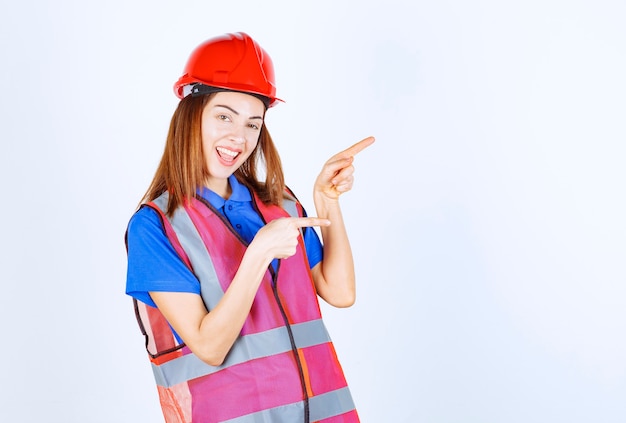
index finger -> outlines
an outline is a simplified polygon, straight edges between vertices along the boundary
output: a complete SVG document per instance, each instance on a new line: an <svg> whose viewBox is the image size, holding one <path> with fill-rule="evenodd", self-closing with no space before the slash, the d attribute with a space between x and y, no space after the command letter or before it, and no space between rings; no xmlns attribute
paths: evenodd
<svg viewBox="0 0 626 423"><path fill-rule="evenodd" d="M330 226L330 220L316 217L295 217L297 218L292 218L292 220L298 229L299 228L317 226Z"/></svg>
<svg viewBox="0 0 626 423"><path fill-rule="evenodd" d="M356 143L350 147L340 153L340 155L345 156L349 156L351 157L357 154L374 143L375 139L372 135Z"/></svg>

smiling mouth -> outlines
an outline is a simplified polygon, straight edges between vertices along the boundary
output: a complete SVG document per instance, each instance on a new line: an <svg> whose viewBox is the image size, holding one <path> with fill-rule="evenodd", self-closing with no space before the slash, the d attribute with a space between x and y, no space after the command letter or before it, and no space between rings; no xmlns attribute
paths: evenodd
<svg viewBox="0 0 626 423"><path fill-rule="evenodd" d="M233 161L237 158L240 153L235 151L233 151L223 147L216 147L219 157L228 162L232 162Z"/></svg>

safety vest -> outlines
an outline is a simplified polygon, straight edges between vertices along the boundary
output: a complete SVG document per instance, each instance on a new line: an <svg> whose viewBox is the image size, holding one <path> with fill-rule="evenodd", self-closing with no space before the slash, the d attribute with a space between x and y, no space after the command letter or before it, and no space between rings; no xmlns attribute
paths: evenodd
<svg viewBox="0 0 626 423"><path fill-rule="evenodd" d="M135 301L136 315L145 339L166 423L206 423L221 422L244 423L268 422L277 423L313 422L336 423L359 423L359 418L332 342L324 325L302 238L301 236L294 256L278 261L278 268L269 267L258 290L249 314L238 337L222 365L213 367L199 359L186 345L178 343L170 326L157 308ZM178 208L171 217L165 215L169 195L165 193L147 205L156 210L161 218L166 235L181 258L200 281L202 298L208 310L213 310L231 283L248 245L220 213L201 197L195 198L187 204ZM263 204L254 193L254 205L266 223L278 218L293 215L304 215L298 201L285 200L284 208Z"/></svg>

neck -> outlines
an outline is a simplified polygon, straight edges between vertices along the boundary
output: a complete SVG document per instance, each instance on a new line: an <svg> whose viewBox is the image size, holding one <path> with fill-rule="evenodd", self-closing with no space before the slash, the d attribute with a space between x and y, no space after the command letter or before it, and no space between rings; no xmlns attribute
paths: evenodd
<svg viewBox="0 0 626 423"><path fill-rule="evenodd" d="M230 185L228 179L218 180L210 179L205 182L205 186L223 198L227 200L230 196L232 194L232 190Z"/></svg>

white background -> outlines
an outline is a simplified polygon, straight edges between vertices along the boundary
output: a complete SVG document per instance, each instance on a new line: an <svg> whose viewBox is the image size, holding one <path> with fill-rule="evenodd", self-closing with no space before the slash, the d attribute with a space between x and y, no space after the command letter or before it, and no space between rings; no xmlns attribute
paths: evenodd
<svg viewBox="0 0 626 423"><path fill-rule="evenodd" d="M356 259L359 287L357 304L351 309L323 309L363 422L503 423L626 422L626 201L624 196L626 139L626 3L620 0L434 1L210 1L2 1L0 9L0 157L2 234L0 316L2 322L0 420L4 422L162 422L154 383L129 297L125 296L124 227L152 177L161 154L169 120L177 101L171 90L191 50L204 39L226 32L244 31L256 38L275 60L279 96L287 101L270 110L266 121L283 157L287 181L311 211L311 185L326 158L371 134L378 142L357 156L357 185L342 201Z"/></svg>

